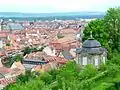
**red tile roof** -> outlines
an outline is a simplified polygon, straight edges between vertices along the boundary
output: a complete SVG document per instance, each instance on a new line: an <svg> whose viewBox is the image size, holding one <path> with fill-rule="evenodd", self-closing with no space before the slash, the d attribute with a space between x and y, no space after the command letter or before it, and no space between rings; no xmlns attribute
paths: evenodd
<svg viewBox="0 0 120 90"><path fill-rule="evenodd" d="M12 69L4 67L0 67L0 73L3 74L12 73L14 71Z"/></svg>

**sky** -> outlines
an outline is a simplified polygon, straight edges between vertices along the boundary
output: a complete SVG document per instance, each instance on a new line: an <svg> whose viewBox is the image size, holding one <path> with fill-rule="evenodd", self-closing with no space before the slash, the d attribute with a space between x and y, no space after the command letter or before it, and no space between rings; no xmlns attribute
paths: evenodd
<svg viewBox="0 0 120 90"><path fill-rule="evenodd" d="M120 6L120 0L0 0L0 12L16 12L31 13L51 13L66 12L72 12L87 11L100 11L104 12L105 11L109 8L113 7L117 7Z"/></svg>

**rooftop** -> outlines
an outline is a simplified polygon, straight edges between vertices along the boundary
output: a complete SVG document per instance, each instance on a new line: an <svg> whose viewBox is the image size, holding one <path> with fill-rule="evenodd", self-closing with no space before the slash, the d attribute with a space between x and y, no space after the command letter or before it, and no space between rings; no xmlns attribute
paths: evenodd
<svg viewBox="0 0 120 90"><path fill-rule="evenodd" d="M85 40L83 43L82 47L85 48L94 48L101 47L100 41L99 43L97 40L93 39L87 39L89 40Z"/></svg>

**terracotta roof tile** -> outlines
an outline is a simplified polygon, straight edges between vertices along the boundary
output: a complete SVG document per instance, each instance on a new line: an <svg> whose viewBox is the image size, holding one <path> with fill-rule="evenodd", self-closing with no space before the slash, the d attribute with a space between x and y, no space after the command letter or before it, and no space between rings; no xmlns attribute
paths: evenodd
<svg viewBox="0 0 120 90"><path fill-rule="evenodd" d="M0 67L0 73L3 74L12 73L13 71L14 70L4 67Z"/></svg>

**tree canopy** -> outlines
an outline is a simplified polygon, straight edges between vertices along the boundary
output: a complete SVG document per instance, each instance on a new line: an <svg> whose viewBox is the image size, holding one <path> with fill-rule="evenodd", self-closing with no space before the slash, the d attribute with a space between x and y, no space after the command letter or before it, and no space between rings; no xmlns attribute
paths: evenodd
<svg viewBox="0 0 120 90"><path fill-rule="evenodd" d="M111 51L113 52L115 50L120 51L120 39L119 41L120 35L120 8L110 8L106 13L106 14L103 19L98 19L94 21L91 21L85 29L84 32L84 36L83 40L86 40L89 36L90 38L90 31L92 31L93 37L97 40L105 47L109 50L107 51Z"/></svg>

